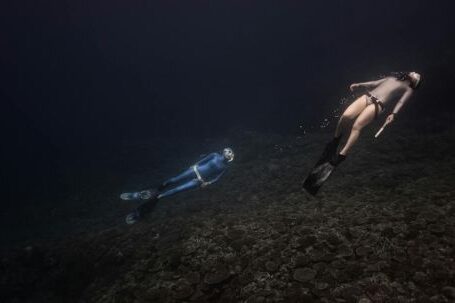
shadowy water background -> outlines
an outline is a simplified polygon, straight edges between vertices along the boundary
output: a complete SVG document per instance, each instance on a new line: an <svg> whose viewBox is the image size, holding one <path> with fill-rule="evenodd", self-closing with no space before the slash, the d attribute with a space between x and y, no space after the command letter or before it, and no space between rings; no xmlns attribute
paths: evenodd
<svg viewBox="0 0 455 303"><path fill-rule="evenodd" d="M0 80L2 155L0 228L3 278L0 288L10 301L58 302L85 299L91 302L203 299L209 301L259 300L263 297L287 300L359 299L366 293L395 299L399 296L444 302L455 298L454 270L451 266L453 224L454 138L455 25L450 1L427 2L405 1L389 3L360 1L320 3L254 1L209 3L156 1L110 2L102 0L88 2L18 1L1 4ZM372 80L391 71L416 70L424 75L424 84L378 141L371 138L385 116L366 130L352 154L326 185L318 200L311 199L301 191L300 184L333 131L337 116L353 97L348 91L350 83ZM118 199L119 193L155 185L196 161L201 155L227 146L232 146L238 155L230 172L212 188L175 197L159 204L155 213L133 228L124 225L124 217L134 206ZM350 276L327 276L323 262L329 270L346 268ZM372 243L381 259L377 260L364 248ZM268 280L272 280L279 293L270 294ZM323 258L313 251L333 251ZM317 283L308 283L307 278L316 277ZM408 261L403 260L403 251L408 252ZM350 284L341 290L340 283Z"/></svg>

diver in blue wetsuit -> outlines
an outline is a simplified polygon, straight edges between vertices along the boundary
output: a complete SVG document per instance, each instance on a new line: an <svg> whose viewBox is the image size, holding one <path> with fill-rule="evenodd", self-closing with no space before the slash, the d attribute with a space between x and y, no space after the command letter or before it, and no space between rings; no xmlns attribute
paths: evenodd
<svg viewBox="0 0 455 303"><path fill-rule="evenodd" d="M212 153L207 156L177 176L166 181L156 189L149 189L138 192L126 193L121 194L120 198L123 200L146 200L147 202L141 205L134 211L126 216L126 224L134 224L146 213L152 210L158 200L167 197L192 189L201 187L205 187L218 181L225 172L229 163L234 160L234 151L230 148L226 148L220 153Z"/></svg>

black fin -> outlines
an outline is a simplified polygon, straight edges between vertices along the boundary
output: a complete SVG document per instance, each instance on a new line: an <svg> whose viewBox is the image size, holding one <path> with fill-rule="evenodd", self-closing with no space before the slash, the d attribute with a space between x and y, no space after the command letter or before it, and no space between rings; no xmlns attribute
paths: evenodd
<svg viewBox="0 0 455 303"><path fill-rule="evenodd" d="M339 144L341 140L342 136L341 136L333 138L333 139L326 145L322 154L316 165L319 165L323 163L331 160L337 153Z"/></svg>
<svg viewBox="0 0 455 303"><path fill-rule="evenodd" d="M303 188L308 192L314 196L315 196L324 183L325 183L336 167L329 162L325 162L314 167L311 172L305 180L303 184Z"/></svg>

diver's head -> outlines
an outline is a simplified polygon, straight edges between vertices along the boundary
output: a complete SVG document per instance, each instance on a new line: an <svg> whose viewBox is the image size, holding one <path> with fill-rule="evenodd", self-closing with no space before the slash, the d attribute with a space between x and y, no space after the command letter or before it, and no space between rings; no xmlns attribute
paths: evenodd
<svg viewBox="0 0 455 303"><path fill-rule="evenodd" d="M408 75L411 87L414 89L416 89L420 86L422 78L422 77L419 73L412 71L414 72L409 72Z"/></svg>
<svg viewBox="0 0 455 303"><path fill-rule="evenodd" d="M223 154L224 158L228 161L226 162L232 162L234 159L234 153L232 149L230 148L226 148L223 150Z"/></svg>
<svg viewBox="0 0 455 303"><path fill-rule="evenodd" d="M413 89L417 89L420 85L422 81L422 77L419 73L412 71L414 72L392 72L391 75L400 81L404 81L409 82L409 86Z"/></svg>

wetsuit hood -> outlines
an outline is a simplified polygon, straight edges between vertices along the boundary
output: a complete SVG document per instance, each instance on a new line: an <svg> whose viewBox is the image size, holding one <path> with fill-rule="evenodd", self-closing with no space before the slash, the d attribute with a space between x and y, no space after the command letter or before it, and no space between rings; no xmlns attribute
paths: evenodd
<svg viewBox="0 0 455 303"><path fill-rule="evenodd" d="M232 162L234 159L234 153L232 149L230 148L225 148L223 151L223 155L225 159L229 162Z"/></svg>

